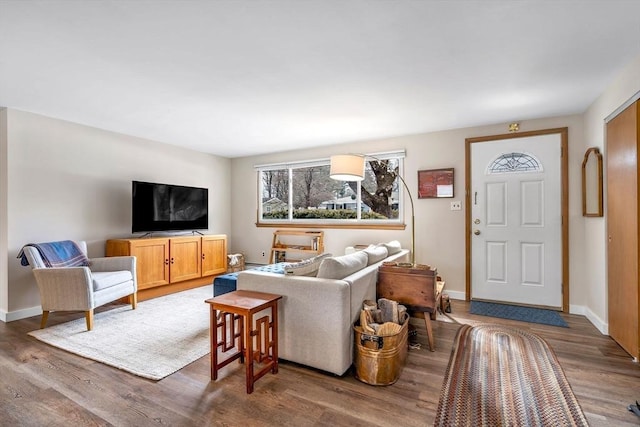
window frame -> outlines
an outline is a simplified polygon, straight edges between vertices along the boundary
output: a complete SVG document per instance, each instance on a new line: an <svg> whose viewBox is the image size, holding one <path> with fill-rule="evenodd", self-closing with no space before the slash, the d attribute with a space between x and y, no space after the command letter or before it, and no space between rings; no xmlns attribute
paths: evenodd
<svg viewBox="0 0 640 427"><path fill-rule="evenodd" d="M383 229L402 230L406 228L405 218L407 199L404 186L400 177L404 177L404 166L405 150L388 152L364 154L365 161L385 160L394 159L398 160L398 176L395 183L397 187L398 203L398 217L394 219L361 219L362 205L361 185L357 185L356 207L357 219L297 219L293 218L293 170L308 167L330 165L330 158L326 158L259 165L255 165L257 185L256 227L281 227L285 226L291 228L326 228L375 229ZM263 184L262 173L267 171L280 170L288 170L288 198L286 202L289 207L287 219L263 219Z"/></svg>

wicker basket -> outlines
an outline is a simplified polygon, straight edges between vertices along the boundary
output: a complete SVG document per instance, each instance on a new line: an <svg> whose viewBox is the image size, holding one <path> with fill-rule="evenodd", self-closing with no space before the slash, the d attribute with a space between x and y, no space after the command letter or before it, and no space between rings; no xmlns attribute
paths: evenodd
<svg viewBox="0 0 640 427"><path fill-rule="evenodd" d="M244 270L245 268L245 262L243 254L228 254L227 257L227 273L232 273Z"/></svg>

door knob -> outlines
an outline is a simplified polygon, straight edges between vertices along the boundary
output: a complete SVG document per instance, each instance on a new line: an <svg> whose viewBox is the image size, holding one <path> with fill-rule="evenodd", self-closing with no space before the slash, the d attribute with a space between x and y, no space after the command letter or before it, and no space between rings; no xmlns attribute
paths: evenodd
<svg viewBox="0 0 640 427"><path fill-rule="evenodd" d="M472 232L476 235L480 235L481 234L480 230L476 229Z"/></svg>
<svg viewBox="0 0 640 427"><path fill-rule="evenodd" d="M474 224L480 224L481 220L480 222L480 219L477 218L474 220Z"/></svg>

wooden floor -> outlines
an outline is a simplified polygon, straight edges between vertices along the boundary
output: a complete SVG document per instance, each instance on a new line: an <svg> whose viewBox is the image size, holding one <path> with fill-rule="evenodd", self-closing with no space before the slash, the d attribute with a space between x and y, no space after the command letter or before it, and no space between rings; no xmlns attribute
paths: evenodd
<svg viewBox="0 0 640 427"><path fill-rule="evenodd" d="M351 373L338 377L291 363L281 362L278 375L269 374L256 382L254 394L245 395L243 366L234 363L224 368L217 383L209 381L209 358L204 357L165 379L156 383L46 345L26 335L28 331L38 328L40 319L36 317L4 324L0 321L0 426L80 426L95 425L134 426L368 426L427 426L433 423L441 386L458 324L439 321L434 323L437 350L428 352L422 319L413 319L422 348L409 351L408 361L398 381L392 386L372 386L359 382ZM640 424L640 419L627 410L627 405L640 399L640 368L613 340L601 335L583 316L563 315L571 327L563 328L496 319L468 314L468 303L452 301L454 318L461 322L491 322L515 325L543 336L554 350L589 421L592 426L634 426ZM50 325L82 316L78 314L54 314L50 318Z"/></svg>

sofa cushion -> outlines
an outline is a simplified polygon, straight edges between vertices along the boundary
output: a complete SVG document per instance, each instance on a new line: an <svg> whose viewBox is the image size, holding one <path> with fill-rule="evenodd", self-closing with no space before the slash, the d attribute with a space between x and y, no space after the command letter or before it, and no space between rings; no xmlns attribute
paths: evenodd
<svg viewBox="0 0 640 427"><path fill-rule="evenodd" d="M325 253L306 259L305 259L295 263L290 263L286 264L284 268L285 274L289 275L306 276L310 276L315 277L323 259L333 256L331 253Z"/></svg>
<svg viewBox="0 0 640 427"><path fill-rule="evenodd" d="M371 245L363 250L368 256L368 261L367 265L371 265L376 263L382 260L388 256L388 252L387 248L383 245Z"/></svg>
<svg viewBox="0 0 640 427"><path fill-rule="evenodd" d="M91 273L93 284L93 290L98 291L123 283L133 280L131 272L125 270L123 271L97 272Z"/></svg>
<svg viewBox="0 0 640 427"><path fill-rule="evenodd" d="M400 252L402 249L400 242L396 240L394 240L387 243L382 243L383 246L385 246L388 252L388 256L393 255Z"/></svg>
<svg viewBox="0 0 640 427"><path fill-rule="evenodd" d="M351 254L334 257L329 257L322 260L317 275L318 278L334 279L342 279L357 271L361 270L367 266L368 256L364 251L360 251Z"/></svg>

